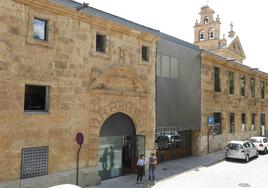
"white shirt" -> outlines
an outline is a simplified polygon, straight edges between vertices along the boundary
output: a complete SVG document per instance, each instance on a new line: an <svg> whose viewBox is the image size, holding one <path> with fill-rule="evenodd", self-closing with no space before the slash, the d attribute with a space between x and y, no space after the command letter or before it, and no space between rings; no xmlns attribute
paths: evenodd
<svg viewBox="0 0 268 188"><path fill-rule="evenodd" d="M137 163L138 166L145 166L145 164L146 164L144 159L139 159Z"/></svg>

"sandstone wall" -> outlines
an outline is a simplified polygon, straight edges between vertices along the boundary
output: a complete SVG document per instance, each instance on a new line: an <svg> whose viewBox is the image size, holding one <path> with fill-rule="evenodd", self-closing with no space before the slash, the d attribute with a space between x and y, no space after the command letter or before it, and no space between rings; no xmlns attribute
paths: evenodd
<svg viewBox="0 0 268 188"><path fill-rule="evenodd" d="M249 139L251 136L260 135L260 113L266 113L266 128L267 130L268 114L268 104L267 100L268 94L267 90L268 86L267 84L268 76L267 74L251 70L242 65L236 64L235 65L225 60L210 54L203 52L201 59L202 64L201 73L201 131L193 131L193 154L205 154L207 151L207 130L208 132L207 118L215 112L222 112L222 117L221 121L222 125L222 134L218 135L210 134L210 152L219 150L225 148L227 143L231 140L241 140ZM214 92L214 67L216 66L220 68L221 92ZM229 71L233 71L235 75L235 94L233 95L229 94ZM246 96L240 96L240 75L242 74L246 76ZM235 133L233 134L229 133L230 122L229 113L235 113ZM250 78L255 78L255 97L251 97L250 88ZM261 79L265 81L265 99L261 99L260 84ZM241 131L242 127L241 116L242 113L246 113L246 132ZM256 113L255 124L255 131L251 131L251 113Z"/></svg>
<svg viewBox="0 0 268 188"><path fill-rule="evenodd" d="M3 0L0 4L0 128L0 182L20 179L21 153L22 148L44 146L49 146L49 174L73 170L76 168L76 153L78 146L75 141L76 132L83 132L85 136L85 142L81 150L80 163L80 168L96 167L98 160L98 140L99 132L103 122L113 113L122 112L128 114L133 119L138 134L146 135L146 149L151 150L154 146L155 112L155 45L157 38L149 34L134 30L123 26L50 3L46 0L37 1ZM25 84L44 85L49 86L49 113L24 113L24 96ZM33 17L48 19L48 42L40 41L33 39ZM101 33L107 35L107 53L100 53L95 50L96 33ZM141 57L141 45L149 46L150 53L149 62L142 62Z"/></svg>

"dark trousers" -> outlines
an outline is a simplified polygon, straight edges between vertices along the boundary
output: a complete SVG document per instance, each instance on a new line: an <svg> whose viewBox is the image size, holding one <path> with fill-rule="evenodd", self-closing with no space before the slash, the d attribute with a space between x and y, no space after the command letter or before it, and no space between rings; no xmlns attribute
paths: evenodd
<svg viewBox="0 0 268 188"><path fill-rule="evenodd" d="M144 170L144 166L137 166L137 181L142 181L143 174Z"/></svg>

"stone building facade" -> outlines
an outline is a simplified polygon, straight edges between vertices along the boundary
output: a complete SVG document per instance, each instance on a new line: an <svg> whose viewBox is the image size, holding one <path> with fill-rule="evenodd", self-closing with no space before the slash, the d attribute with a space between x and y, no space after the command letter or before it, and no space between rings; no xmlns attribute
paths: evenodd
<svg viewBox="0 0 268 188"><path fill-rule="evenodd" d="M83 186L98 183L100 179L98 172L100 158L99 153L99 142L102 126L107 119L114 114L122 114L133 122L135 134L145 136L144 151L147 156L154 149L155 113L155 60L157 35L152 34L154 30L80 4L69 0L63 1L33 0L5 0L0 2L0 130L0 187L46 187L62 183L75 183L76 156L79 145L75 142L76 135L79 131L84 134L84 142L80 154L80 169L79 184ZM25 178L32 167L21 169L27 165L24 160L31 156L32 163L42 155L47 157L43 168L48 171L42 176L38 176L38 172L31 173L29 178ZM32 154L40 148L45 150L43 154ZM44 100L45 104L39 105L36 99ZM43 96L36 96L37 92L45 94ZM107 16L113 18L109 20Z"/></svg>
<svg viewBox="0 0 268 188"><path fill-rule="evenodd" d="M182 41L149 28L70 0L5 0L0 2L0 152L0 187L46 187L62 183L76 183L76 163L78 146L75 135L80 132L84 134L84 143L80 152L79 185L83 186L99 183L100 180L129 173L135 171L136 158L141 154L148 156L151 151L155 151L156 117L156 77L155 73L156 57L169 55L167 62L171 64L176 56L187 68L185 73L196 71L192 81L199 88L196 108L198 122L201 121L200 131L195 122L188 125L187 133L189 140L186 153L199 154L206 154L208 146L207 137L208 131L207 118L211 115L215 116L217 126L210 130L210 152L224 148L227 142L233 139L246 139L254 135L264 135L266 131L268 74L243 65L245 54L239 39L232 27L228 35L229 39L220 37L220 17L214 18L214 11L207 6L201 8L200 21L195 24L195 44L201 48L201 58L199 49ZM187 81L190 73L182 77ZM187 87L180 82L178 87ZM160 54L157 54L157 44L159 48ZM188 88L190 92L194 88Z"/></svg>
<svg viewBox="0 0 268 188"><path fill-rule="evenodd" d="M267 97L268 93L267 88L268 74L253 68L251 68L243 64L243 59L245 59L245 55L241 44L239 38L235 33L231 23L231 29L228 36L228 40L224 37L220 38L220 19L218 15L214 20L214 11L207 6L203 6L200 13L201 17L200 22L197 21L195 25L195 43L203 49L201 55L201 127L200 131L193 131L193 154L205 154L208 150L208 132L210 128L208 125L208 117L214 115L217 126L211 129L209 135L209 152L215 151L225 148L227 143L232 140L244 140L248 139L252 136L259 135L265 135L267 125L268 103Z"/></svg>

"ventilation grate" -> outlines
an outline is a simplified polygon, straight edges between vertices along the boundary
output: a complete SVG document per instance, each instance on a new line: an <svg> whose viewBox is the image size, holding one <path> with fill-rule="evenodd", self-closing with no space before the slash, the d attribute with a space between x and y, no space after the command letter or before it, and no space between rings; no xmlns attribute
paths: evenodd
<svg viewBox="0 0 268 188"><path fill-rule="evenodd" d="M36 147L32 148L23 148L22 150L21 169L21 179L26 178L44 175L47 175L48 173L48 147Z"/></svg>

